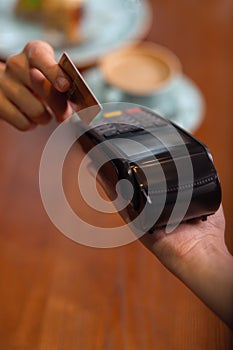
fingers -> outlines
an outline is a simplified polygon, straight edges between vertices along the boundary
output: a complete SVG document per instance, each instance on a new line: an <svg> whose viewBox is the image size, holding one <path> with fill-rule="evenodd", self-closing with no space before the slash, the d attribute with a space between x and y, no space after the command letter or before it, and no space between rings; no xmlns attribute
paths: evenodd
<svg viewBox="0 0 233 350"><path fill-rule="evenodd" d="M50 120L51 117L46 110L45 106L40 100L40 98L35 96L32 92L15 80L9 77L5 81L4 85L2 88L3 91L8 100L12 102L16 106L17 106L22 113L27 117L32 120L41 124Z"/></svg>
<svg viewBox="0 0 233 350"><path fill-rule="evenodd" d="M29 75L25 83L38 95L43 98L51 111L58 121L62 121L69 117L72 111L68 103L64 92L66 92L70 86L71 82L57 63L54 57L54 52L51 46L45 42L37 41L33 41L26 45L23 51L24 56L23 61L26 56L26 64L28 64Z"/></svg>
<svg viewBox="0 0 233 350"><path fill-rule="evenodd" d="M70 87L70 83L69 79L55 61L54 54L52 47L46 43L39 41L34 41L27 44L20 54L13 56L8 59L4 68L0 70L0 117L8 121L21 130L25 130L37 124L45 124L50 121L51 117L55 116L58 121L62 121L68 117L72 111L68 103L64 92Z"/></svg>
<svg viewBox="0 0 233 350"><path fill-rule="evenodd" d="M18 129L22 131L26 131L31 129L35 127L37 125L31 121L23 115L17 107L13 105L10 101L6 99L4 95L3 95L0 90L0 117Z"/></svg>
<svg viewBox="0 0 233 350"><path fill-rule="evenodd" d="M23 53L26 57L29 67L33 67L39 70L49 81L58 91L63 92L67 91L70 86L70 82L68 78L62 70L58 65L54 57L54 52L51 46L45 42L37 41L32 41L25 46Z"/></svg>
<svg viewBox="0 0 233 350"><path fill-rule="evenodd" d="M12 112L17 108L17 112L15 118L20 115L20 120L22 120L22 115L26 118L34 124L45 124L50 121L51 117L44 104L39 97L34 95L33 92L23 85L15 77L10 74L2 73L0 78L1 100L1 114L2 118L9 121L14 119L12 119ZM21 127L24 129L27 129L28 122L26 125ZM6 106L8 107L6 110Z"/></svg>
<svg viewBox="0 0 233 350"><path fill-rule="evenodd" d="M71 108L67 102L67 99L65 94L60 92L53 87L49 81L45 78L41 72L36 69L31 69L31 74L32 90L36 92L37 95L42 97L51 110L53 116L54 115L58 121L62 121L64 120L71 115L72 111Z"/></svg>
<svg viewBox="0 0 233 350"><path fill-rule="evenodd" d="M72 112L71 108L67 101L66 97L64 93L68 90L71 84L68 78L55 60L54 56L54 52L51 46L44 42L38 41L34 41L27 44L24 49L23 52L26 57L26 61L30 68L29 70L30 74L26 83L31 88L38 94L43 97L58 121L62 121L69 117Z"/></svg>

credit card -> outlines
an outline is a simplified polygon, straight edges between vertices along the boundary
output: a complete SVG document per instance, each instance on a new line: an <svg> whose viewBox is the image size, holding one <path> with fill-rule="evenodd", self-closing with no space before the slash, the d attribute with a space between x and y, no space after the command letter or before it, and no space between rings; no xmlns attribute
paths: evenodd
<svg viewBox="0 0 233 350"><path fill-rule="evenodd" d="M72 107L77 113L81 120L87 126L97 115L102 109L101 105L91 90L88 86L80 73L76 67L67 54L64 52L58 63L61 68L67 75L71 81L71 86L67 93L67 98L70 102ZM78 113L78 112L82 111L82 113Z"/></svg>

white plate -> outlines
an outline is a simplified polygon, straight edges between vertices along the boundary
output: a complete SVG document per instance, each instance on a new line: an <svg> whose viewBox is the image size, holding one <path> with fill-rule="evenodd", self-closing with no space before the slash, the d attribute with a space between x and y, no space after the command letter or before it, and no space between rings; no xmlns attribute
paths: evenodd
<svg viewBox="0 0 233 350"><path fill-rule="evenodd" d="M110 89L105 83L101 73L98 68L93 68L85 71L84 78L100 102L134 102L152 109L175 123L186 130L193 133L200 125L203 119L204 111L204 99L198 87L186 76L182 75L177 78L170 84L165 93L159 95L155 95L147 99L139 97L136 101L134 96L133 100L128 96L124 96L122 101L122 96L120 96Z"/></svg>
<svg viewBox="0 0 233 350"><path fill-rule="evenodd" d="M147 0L87 0L84 19L82 25L82 29L85 36L83 41L80 45L74 46L60 47L56 46L54 37L50 36L43 26L18 19L14 15L13 10L16 0L0 0L0 31L1 35L0 44L0 54L1 58L5 58L13 54L20 52L27 42L33 40L43 40L49 42L55 47L56 57L58 59L64 50L68 53L73 61L80 67L94 63L99 57L112 50L128 44L139 39L148 31L152 16L150 7Z"/></svg>

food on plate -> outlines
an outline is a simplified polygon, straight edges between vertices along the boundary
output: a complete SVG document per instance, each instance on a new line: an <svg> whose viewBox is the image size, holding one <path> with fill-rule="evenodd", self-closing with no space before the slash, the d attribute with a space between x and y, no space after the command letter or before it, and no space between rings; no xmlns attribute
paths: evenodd
<svg viewBox="0 0 233 350"><path fill-rule="evenodd" d="M32 21L41 23L47 28L51 30L55 30L63 33L67 42L71 44L80 42L83 38L81 27L81 23L83 18L84 10L84 6L85 0L17 0L15 8L15 13L17 17L24 19L28 21Z"/></svg>

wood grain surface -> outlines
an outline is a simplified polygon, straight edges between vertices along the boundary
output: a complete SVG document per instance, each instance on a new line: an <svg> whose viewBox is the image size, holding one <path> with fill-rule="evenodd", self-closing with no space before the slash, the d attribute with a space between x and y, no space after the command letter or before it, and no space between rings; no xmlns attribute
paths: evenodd
<svg viewBox="0 0 233 350"><path fill-rule="evenodd" d="M230 350L233 344L232 335L228 328L179 281L173 276L138 242L117 248L105 249L97 249L77 244L64 236L53 226L44 210L40 196L38 180L40 158L47 139L55 127L55 123L26 133L18 132L2 121L0 127L0 317L0 350L7 350L150 350L184 349L195 350ZM233 4L231 0L178 0L153 0L154 21L147 39L169 47L180 58L184 71L200 88L206 100L205 120L195 134L208 145L213 155L221 179L223 191L223 201L227 222L226 238L229 249L233 252L233 217L232 213L233 175L232 154L233 146L232 136L233 128L233 57L232 44ZM71 176L67 189L72 200L77 202L76 193L72 191L76 183L75 177ZM81 155L77 149L77 159Z"/></svg>

